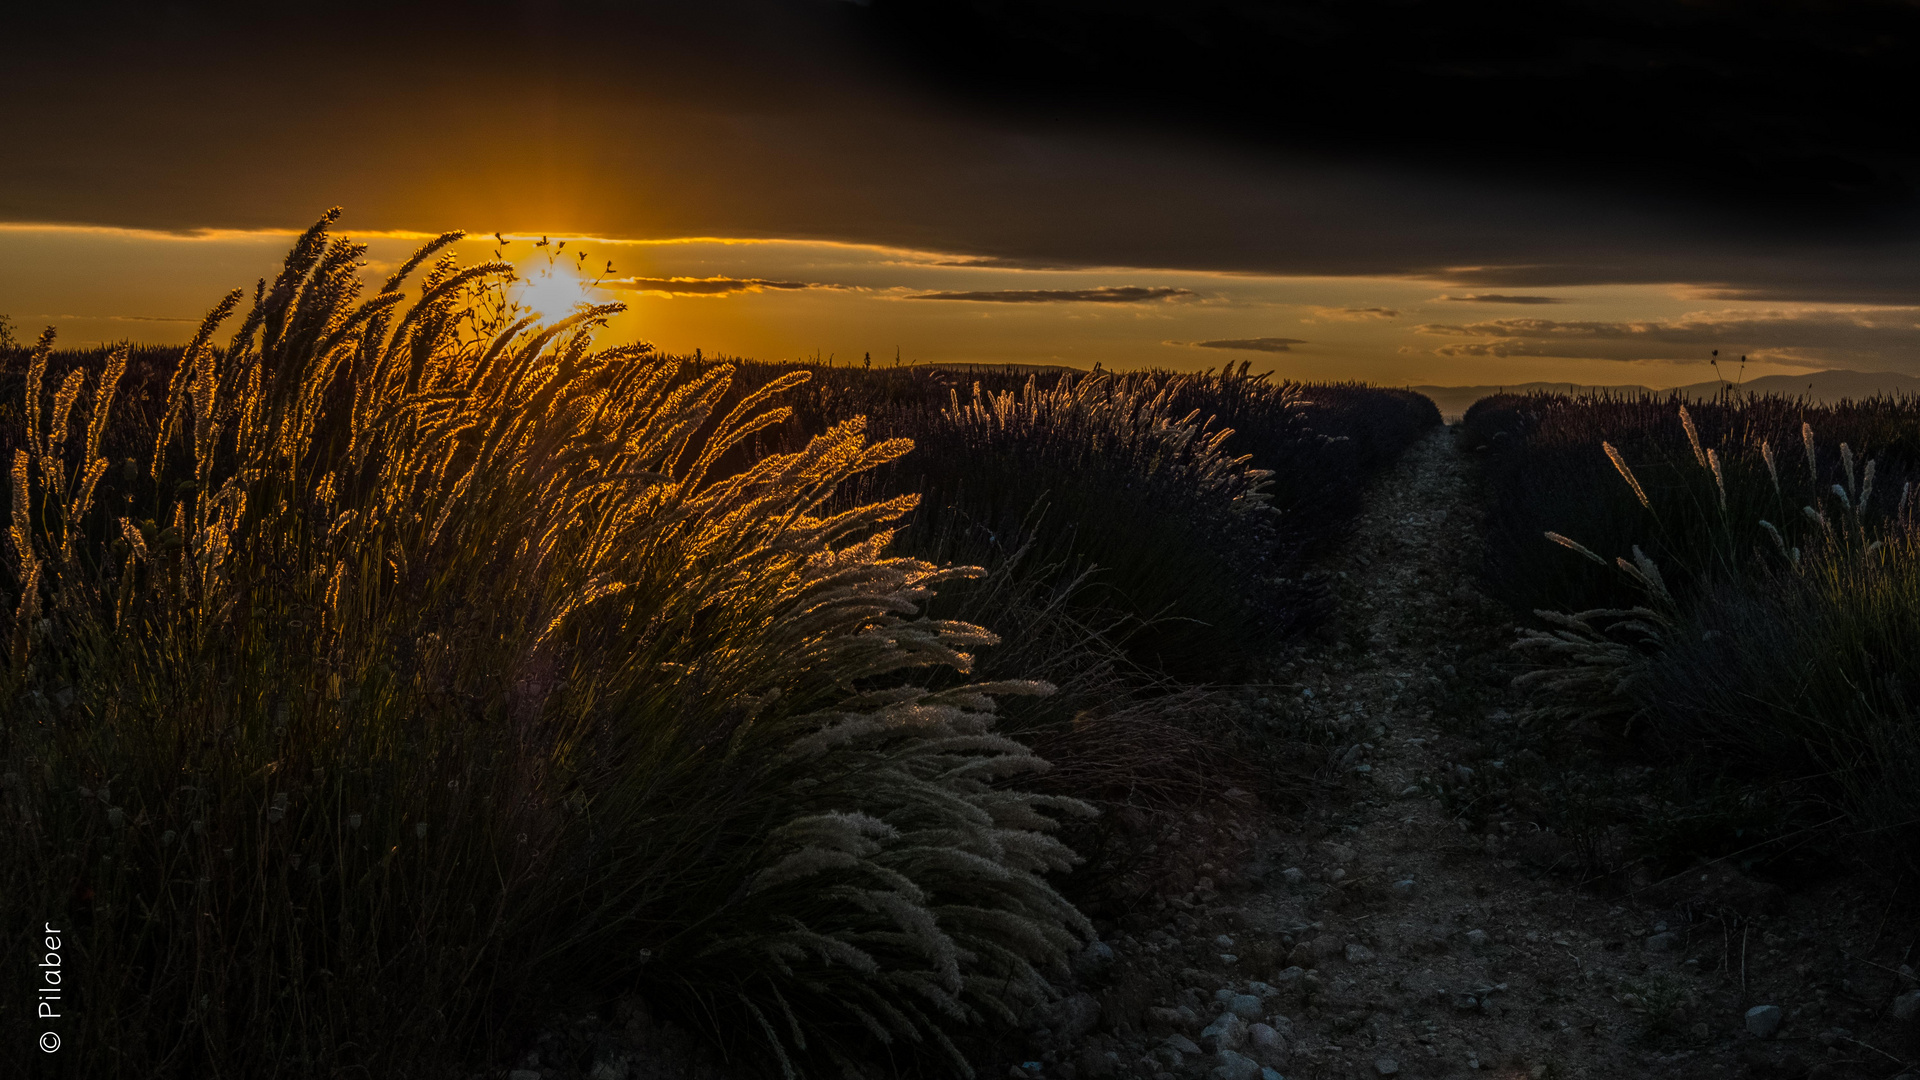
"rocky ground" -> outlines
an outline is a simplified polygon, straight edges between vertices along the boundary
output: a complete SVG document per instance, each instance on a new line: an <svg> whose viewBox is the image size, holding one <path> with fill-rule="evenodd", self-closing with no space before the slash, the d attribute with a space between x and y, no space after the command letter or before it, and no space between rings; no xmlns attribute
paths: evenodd
<svg viewBox="0 0 1920 1080"><path fill-rule="evenodd" d="M1101 940L1082 957L1060 1001L1004 1036L979 1064L983 1078L1223 1080L1407 1077L1900 1077L1920 1058L1913 905L1868 873L1826 874L1804 882L1750 878L1735 857L1687 862L1649 855L1620 807L1647 803L1656 773L1531 725L1509 684L1516 671L1511 614L1478 593L1475 465L1440 429L1378 481L1352 541L1317 571L1339 592L1339 616L1301 649L1276 660L1264 683L1236 691L1244 723L1297 762L1286 783L1227 790L1207 803L1135 831L1136 870L1099 909ZM511 1080L634 1080L704 1072L685 1036L662 1032L631 1002L619 1016L556 1022Z"/></svg>

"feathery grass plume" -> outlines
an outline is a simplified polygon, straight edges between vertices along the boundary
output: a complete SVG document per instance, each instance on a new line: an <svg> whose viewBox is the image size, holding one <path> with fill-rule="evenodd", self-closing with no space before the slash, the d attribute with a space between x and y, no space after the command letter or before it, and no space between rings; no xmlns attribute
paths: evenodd
<svg viewBox="0 0 1920 1080"><path fill-rule="evenodd" d="M1053 830L1089 807L1029 788L1046 763L996 728L997 699L1046 692L1044 683L966 677L994 635L968 622L920 616L939 590L979 572L888 553L912 498L847 501L849 484L909 450L849 418L786 453L746 453L790 382L726 410L730 369L690 371L639 346L597 350L592 337L618 307L591 308L548 326L469 315L507 268L435 262L409 309L390 290L361 304L355 246L330 240L331 212L298 241L225 350L208 344L239 298L223 300L182 354L154 413L117 412L109 358L82 448L52 437L83 404L73 369L49 417L40 410L46 350L31 365L24 430L0 432L13 448L13 509L0 586L16 596L0 678L0 757L27 782L0 804L0 928L77 904L76 974L91 996L67 1044L102 1077L468 1073L509 1047L489 1019L523 1013L536 986L639 989L746 1058L810 1073L868 1061L877 1020L911 1055L964 1074L951 1033L1039 1002L1092 928L1047 880L1077 860ZM18 987L0 990L6 1062L26 1053ZM101 462L144 457L150 484Z"/></svg>
<svg viewBox="0 0 1920 1080"><path fill-rule="evenodd" d="M1607 456L1619 473L1631 487L1635 496L1644 508L1651 509L1651 503L1636 477L1620 453L1611 443L1603 441L1601 445Z"/></svg>
<svg viewBox="0 0 1920 1080"><path fill-rule="evenodd" d="M1578 724L1607 723L1626 735L1647 711L1640 692L1645 682L1647 658L1656 654L1678 625L1678 608L1656 564L1636 545L1632 560L1616 559L1617 568L1643 592L1653 606L1640 605L1629 609L1595 609L1571 614L1540 609L1533 613L1555 630L1524 629L1512 648L1535 659L1536 668L1515 678L1513 685L1527 693L1532 701L1528 717Z"/></svg>
<svg viewBox="0 0 1920 1080"><path fill-rule="evenodd" d="M896 540L898 549L933 562L979 563L987 575L949 584L927 609L932 616L992 624L1006 640L975 658L979 677L1036 676L1059 686L1052 696L1007 701L1000 728L1029 743L1053 767L1030 781L1036 789L1128 811L1070 824L1071 847L1114 853L1130 847L1117 822L1145 814L1179 816L1221 791L1271 780L1286 749L1269 738L1253 742L1222 694L1188 683L1225 680L1276 641L1314 625L1329 609L1326 589L1302 571L1350 526L1367 479L1440 420L1431 402L1417 395L1362 386L1276 383L1241 366L1208 373L1135 372L1092 380L1072 372L1037 376L1029 369L989 367L811 368L813 378L793 391L794 416L754 437L772 451L790 450L849 414L866 414L875 437L911 437L916 452L859 479L847 497L874 501L913 491L924 496ZM1096 898L1119 874L1107 858L1062 883L1070 896ZM793 373L795 365L741 363L736 394ZM977 383L981 398L1012 397L1006 422L986 427L968 412ZM1218 485L1196 478L1196 450L1236 477ZM1237 509L1236 494L1264 482L1256 510ZM1045 422L1032 422L1029 411L1054 406ZM1220 439L1211 452L1195 430Z"/></svg>
<svg viewBox="0 0 1920 1080"><path fill-rule="evenodd" d="M1249 591L1247 582L1275 577L1284 519L1268 500L1270 472L1225 449L1232 434L1183 400L1197 377L1149 373L1061 378L1048 387L1031 377L1007 390L990 390L977 379L966 394L949 387L944 408L887 409L880 420L927 451L879 476L884 490L920 490L927 496L903 542L926 555L1000 567L1019 551L1033 573L1048 567L1051 580L1032 583L1048 591L1077 581L1066 610L1091 625L1105 625L1132 665L1192 680L1215 678L1314 614L1285 587ZM1279 420L1298 412L1289 393L1280 401Z"/></svg>
<svg viewBox="0 0 1920 1080"><path fill-rule="evenodd" d="M55 337L55 329L49 325L41 334L29 356L29 367L25 385L25 434L27 443L37 455L44 456L48 453L41 424L42 390L47 365Z"/></svg>
<svg viewBox="0 0 1920 1080"><path fill-rule="evenodd" d="M1779 529L1769 521L1762 519L1759 523L1760 527L1766 532L1775 545L1780 554L1784 556L1788 554L1788 547Z"/></svg>
<svg viewBox="0 0 1920 1080"><path fill-rule="evenodd" d="M1525 417L1529 438L1515 451L1495 460L1495 504L1490 523L1505 515L1530 526L1543 505L1634 552L1615 564L1642 605L1537 607L1541 628L1528 631L1518 645L1535 663L1516 683L1530 692L1536 712L1575 722L1623 724L1682 773L1689 768L1739 786L1744 798L1789 817L1781 792L1812 803L1834 851L1851 851L1907 875L1919 874L1920 803L1899 785L1920 773L1920 741L1908 737L1919 612L1920 551L1905 503L1920 463L1910 448L1915 412L1911 403L1883 400L1822 406L1765 396L1690 408L1699 430L1684 437L1667 423L1671 407L1653 398L1535 396L1478 406L1483 424ZM1639 473L1657 514L1643 518L1622 495L1608 502L1612 455L1591 450L1603 437L1646 456ZM1781 474L1770 447L1798 430L1809 463L1799 482ZM1716 490L1708 497L1686 460L1696 442L1716 445L1707 455ZM1536 576L1572 600L1598 591L1556 567L1557 577ZM1902 485L1902 502L1890 516L1872 513L1873 492L1894 482ZM1838 459L1821 469L1814 428L1833 438ZM1856 462L1855 444L1888 447L1882 456Z"/></svg>
<svg viewBox="0 0 1920 1080"><path fill-rule="evenodd" d="M1601 566L1609 565L1603 558L1578 542L1556 532L1549 531L1544 534L1546 539L1576 552Z"/></svg>
<svg viewBox="0 0 1920 1080"><path fill-rule="evenodd" d="M1686 406L1682 404L1679 408L1679 416L1688 441L1696 461L1702 469L1706 469L1708 465L1694 421Z"/></svg>
<svg viewBox="0 0 1920 1080"><path fill-rule="evenodd" d="M1723 512L1727 510L1727 494L1725 480L1717 450L1709 449L1707 453L1707 460L1710 467L1719 496L1720 508Z"/></svg>
<svg viewBox="0 0 1920 1080"><path fill-rule="evenodd" d="M1656 564L1636 545L1632 550L1634 561L1629 573L1644 586L1653 597L1669 607L1675 602ZM1618 561L1623 569L1627 569L1624 559Z"/></svg>
<svg viewBox="0 0 1920 1080"><path fill-rule="evenodd" d="M1720 463L1719 481L1707 483L1712 467L1697 472L1691 442L1674 419L1679 404L1668 395L1539 395L1501 395L1475 404L1466 423L1466 438L1485 440L1498 430L1525 433L1487 463L1495 493L1489 525L1487 574L1495 594L1524 610L1563 605L1571 609L1631 606L1624 579L1572 569L1543 550L1537 540L1545 529L1579 537L1595 551L1626 550L1636 542L1658 560L1671 585L1684 593L1696 579L1738 572L1757 546L1773 547L1756 523L1763 518L1777 525L1791 548L1807 525L1801 506L1827 506L1836 480L1846 487L1837 444L1886 446L1876 460L1875 492L1920 476L1920 459L1905 448L1911 443L1912 407L1889 399L1818 406L1774 396L1686 404L1704 454L1709 446ZM1813 445L1815 428L1834 444L1832 456L1810 445L1814 465L1790 476L1776 451L1789 440ZM1626 484L1612 491L1619 469L1603 442L1628 461L1652 512ZM1719 505L1724 488L1725 512L1701 515L1698 508ZM1857 488L1849 491L1848 506L1859 507ZM1855 483L1865 486L1857 460ZM1870 505L1859 520L1875 517Z"/></svg>
<svg viewBox="0 0 1920 1080"><path fill-rule="evenodd" d="M1597 609L1571 614L1542 610L1534 613L1554 630L1525 629L1513 648L1535 659L1536 667L1515 678L1513 686L1526 692L1531 702L1527 718L1570 724L1603 725L1626 733L1646 711L1639 692L1645 680L1644 658L1658 648L1674 627L1667 613L1642 606L1629 609Z"/></svg>

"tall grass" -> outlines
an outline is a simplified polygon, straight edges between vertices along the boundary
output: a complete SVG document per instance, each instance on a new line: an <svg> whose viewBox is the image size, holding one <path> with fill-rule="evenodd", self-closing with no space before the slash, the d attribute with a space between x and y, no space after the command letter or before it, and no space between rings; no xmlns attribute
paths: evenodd
<svg viewBox="0 0 1920 1080"><path fill-rule="evenodd" d="M768 433L770 448L785 449L848 413L867 415L875 432L914 439L916 452L866 476L857 490L866 498L925 492L898 543L923 559L981 564L987 577L949 586L929 610L960 620L992 622L1007 642L980 657L983 675L1037 675L1060 687L1051 697L1009 703L1002 724L1041 751L1056 768L1036 784L1110 805L1181 812L1209 791L1254 785L1245 748L1209 687L1241 679L1254 662L1319 622L1331 607L1325 590L1305 577L1309 561L1343 535L1372 476L1440 419L1431 402L1417 395L1354 385L1306 385L1249 374L1246 364L1216 372L1032 373L1018 369L812 369L815 378L796 392L794 420ZM742 365L749 384L782 377L789 365ZM1107 846L1097 827L1077 832L1076 846Z"/></svg>
<svg viewBox="0 0 1920 1080"><path fill-rule="evenodd" d="M1638 545L1664 569L1673 588L1685 593L1695 578L1746 560L1757 547L1774 548L1763 519L1791 536L1803 525L1802 506L1828 499L1834 484L1858 486L1867 461L1878 459L1878 481L1869 497L1874 514L1894 509L1906 484L1920 479L1920 427L1913 404L1887 398L1822 406L1787 398L1730 396L1714 402L1683 402L1670 394L1495 395L1473 404L1463 420L1469 444L1488 448L1486 473L1490 491L1485 579L1494 593L1522 610L1559 606L1586 608L1633 604L1638 593L1628 580L1540 542L1542 531L1558 531L1610 556ZM1624 482L1607 446L1634 471L1646 503ZM1723 478L1715 484L1707 455L1720 459Z"/></svg>
<svg viewBox="0 0 1920 1080"><path fill-rule="evenodd" d="M688 371L640 346L595 349L590 333L618 308L592 308L548 326L488 319L486 295L506 266L457 267L429 243L371 299L360 300L359 246L329 238L330 214L301 238L224 349L211 343L242 297L223 300L181 357L137 455L114 405L129 353L50 375L51 333L30 356L10 457L11 521L2 567L0 933L13 956L45 919L70 924L76 1000L65 1053L91 1076L425 1075L456 1071L509 1040L522 1005L566 991L634 987L726 1039L734 1055L787 1071L861 1066L888 1045L965 1070L949 1033L1033 1002L1087 924L1043 879L1074 859L1049 832L1080 804L1020 790L1044 763L993 729L994 695L1040 693L1037 683L915 680L929 667L965 673L993 636L975 625L914 617L936 589L969 573L886 552L911 497L844 506L835 492L909 449L846 418L798 449L721 469L729 454L788 415L772 403L802 376L781 377L723 411L729 370ZM24 983L3 990L8 1064L26 1068ZM411 307L399 286L419 266L430 267Z"/></svg>
<svg viewBox="0 0 1920 1080"><path fill-rule="evenodd" d="M1615 572L1620 588L1634 595L1630 604L1569 611L1592 593L1569 587L1558 610L1539 610L1551 629L1530 631L1519 644L1541 664L1519 681L1535 691L1546 715L1628 731L1660 758L1759 787L1818 809L1853 839L1856 851L1904 875L1920 871L1920 751L1914 706L1920 683L1920 547L1910 482L1885 479L1911 474L1903 452L1920 426L1920 410L1884 403L1799 412L1797 439L1776 441L1794 418L1779 401L1730 405L1715 441L1689 409L1676 408L1674 418L1690 460L1656 485L1643 464L1662 434L1625 426L1611 432L1643 460L1606 441L1600 449L1612 471L1608 491L1593 491L1595 503L1629 501L1614 534L1627 533L1631 557L1604 558L1611 549L1568 528L1535 542L1544 556ZM1814 425L1827 421L1895 449L1870 459L1845 442L1825 456ZM1542 511L1537 507L1502 507L1512 521ZM1602 402L1594 422L1617 420ZM1579 408L1578 403L1547 403L1547 410ZM1742 446L1728 431L1756 440Z"/></svg>
<svg viewBox="0 0 1920 1080"><path fill-rule="evenodd" d="M530 1005L635 989L748 1067L789 1074L968 1070L953 1040L980 1025L1016 1022L1090 927L1055 887L1075 861L1058 828L1101 802L1175 806L1230 773L1208 687L1326 611L1303 566L1350 521L1366 478L1439 418L1425 398L1357 387L1305 387L1235 372L1060 379L691 362L592 342L614 305L542 327L500 302L506 266L456 267L434 242L364 300L356 245L330 238L331 214L301 239L223 348L214 333L243 308L238 292L217 307L186 350L0 351L0 454L9 469L8 538L0 548L0 939L12 950L48 919L71 925L77 999L64 1053L87 1076L453 1075L521 1043ZM18 981L0 992L8 1065L24 1069L26 1008Z"/></svg>
<svg viewBox="0 0 1920 1080"><path fill-rule="evenodd" d="M872 493L924 492L924 503L900 541L925 558L958 558L993 570L1018 561L1045 583L1034 586L1052 595L1062 581L1075 582L1073 609L1126 642L1129 663L1191 681L1230 681L1244 663L1325 616L1325 597L1300 579L1310 559L1338 540L1358 509L1367 480L1440 419L1431 402L1415 394L1361 386L1275 382L1242 366L1197 374L1147 372L1036 376L1016 369L955 372L924 368L879 370L819 369L795 401L796 416L770 444L782 450L844 415L867 415L876 433L913 439L921 450L864 480ZM748 381L776 379L790 366L748 365ZM1240 497L1258 483L1255 499Z"/></svg>

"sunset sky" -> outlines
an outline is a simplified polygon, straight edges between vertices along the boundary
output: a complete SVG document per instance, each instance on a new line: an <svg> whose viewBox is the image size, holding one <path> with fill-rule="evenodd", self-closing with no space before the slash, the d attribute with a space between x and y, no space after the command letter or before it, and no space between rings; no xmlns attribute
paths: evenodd
<svg viewBox="0 0 1920 1080"><path fill-rule="evenodd" d="M1920 373L1920 245L1906 147L1872 122L1891 108L1874 92L1887 62L1848 34L1903 41L1910 7L1860 4L1806 32L1785 16L1752 33L1777 49L1826 48L1793 64L1709 55L1725 26L1672 23L1669 11L1718 8L1648 3L1645 24L1541 23L1494 53L1407 59L1409 42L1330 23L1327 5L1196 4L1198 23L1171 34L1144 5L1035 4L1051 22L1009 22L1000 5L936 4L946 23L833 0L668 4L528 1L447 8L293 4L271 16L215 5L91 10L30 25L0 79L9 120L7 168L0 170L0 308L26 336L53 324L64 344L182 340L221 293L269 274L293 235L331 204L346 207L339 231L369 243L372 275L442 228L470 230L462 258L511 257L522 267L527 301L556 313L581 297L629 303L613 332L678 352L879 362L1006 362L1194 369L1249 359L1286 377L1452 385L1555 381L1673 385L1710 379L1709 351L1751 356L1751 375L1843 368ZM1307 69L1296 30L1268 15L1317 11L1312 31L1329 42ZM1565 87L1513 54L1586 56ZM1132 57L1150 42L1167 61L1150 79ZM1774 109L1802 76L1827 88ZM1739 63L1793 74L1748 82ZM1842 87L1828 69L1865 73Z"/></svg>

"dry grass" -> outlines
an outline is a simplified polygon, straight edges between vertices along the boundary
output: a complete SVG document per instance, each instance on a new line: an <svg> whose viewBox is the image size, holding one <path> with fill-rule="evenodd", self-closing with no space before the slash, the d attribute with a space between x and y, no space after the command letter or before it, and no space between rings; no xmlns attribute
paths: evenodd
<svg viewBox="0 0 1920 1080"><path fill-rule="evenodd" d="M616 309L593 308L546 327L497 317L502 266L456 267L430 244L372 299L359 299L358 245L329 239L330 215L302 238L225 349L210 342L241 296L216 308L175 370L149 453L137 462L107 459L123 354L45 386L50 337L33 355L11 470L12 508L4 571L0 931L11 954L42 919L70 921L83 1004L65 1035L71 1060L93 1076L429 1075L484 1058L530 995L634 986L716 1033L734 1056L785 1071L864 1066L882 1045L965 1072L947 1036L1048 994L1045 978L1088 927L1044 879L1074 860L1049 831L1077 803L1025 793L1016 780L1045 768L1024 746L994 732L994 696L1042 691L1032 683L913 685L924 668L965 671L993 635L966 623L915 618L939 585L967 572L886 554L893 526L913 500L835 505L846 481L905 453L905 441L868 442L853 418L793 451L719 471L726 454L782 418L783 379L721 413L729 371L686 372L637 346L596 349L590 332ZM9 1062L30 1046L18 980L4 995ZM428 265L420 299L406 306L400 282Z"/></svg>
<svg viewBox="0 0 1920 1080"><path fill-rule="evenodd" d="M1603 447L1637 502L1654 516L1652 536L1692 535L1694 544L1667 546L1704 555L1687 570L1685 590L1671 588L1661 566L1637 546L1614 566L1642 602L1635 608L1536 613L1551 629L1526 631L1517 646L1539 665L1516 682L1534 693L1538 715L1618 736L1632 735L1663 759L1792 799L1803 813L1845 824L1854 852L1899 875L1920 871L1920 804L1911 781L1920 773L1920 745L1912 736L1920 681L1920 544L1909 491L1875 501L1879 461L1860 461L1847 442L1838 446L1836 481L1825 490L1815 430L1803 420L1798 435L1805 473L1784 475L1771 439L1749 450L1703 447L1691 417L1682 409L1681 424L1694 455L1701 521L1678 520L1672 498L1650 501L1633 467L1610 444ZM1729 494L1730 476L1765 485L1777 503L1753 530L1728 507L1752 502ZM1549 532L1546 539L1604 566L1604 560L1575 540ZM1780 514L1803 492L1807 500L1792 515Z"/></svg>

